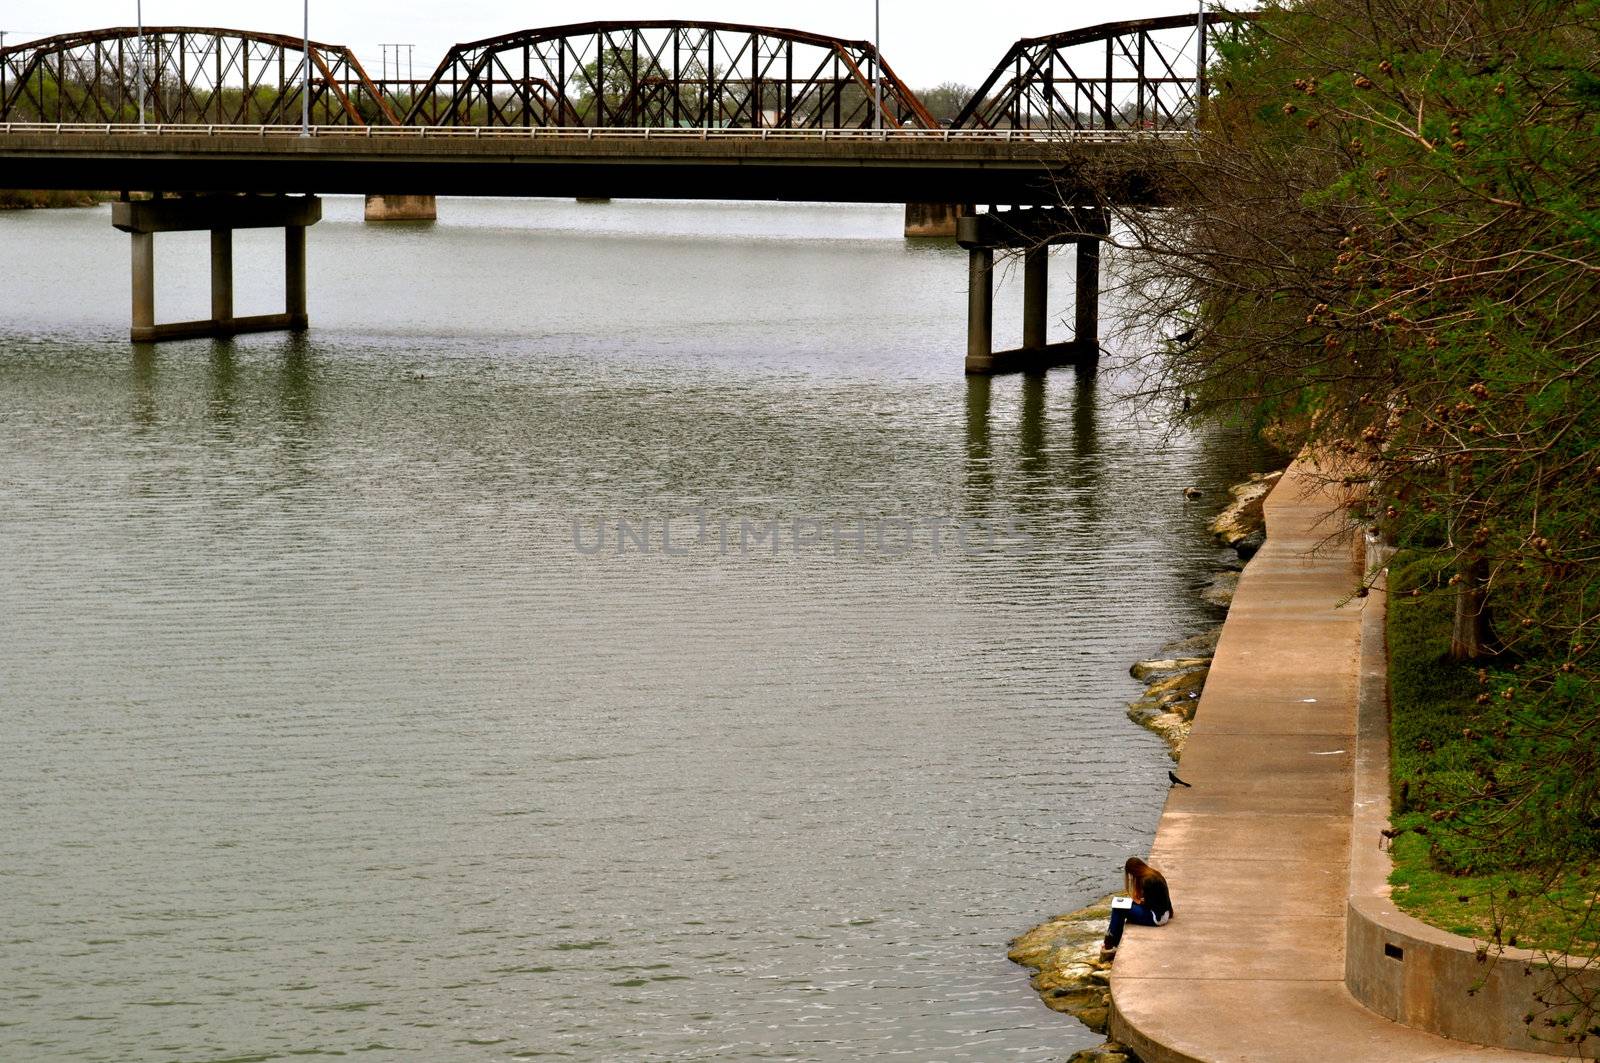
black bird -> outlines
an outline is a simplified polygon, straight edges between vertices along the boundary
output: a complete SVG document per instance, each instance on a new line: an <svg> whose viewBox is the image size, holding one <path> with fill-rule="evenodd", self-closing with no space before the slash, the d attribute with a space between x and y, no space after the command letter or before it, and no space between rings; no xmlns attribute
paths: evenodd
<svg viewBox="0 0 1600 1063"><path fill-rule="evenodd" d="M1192 787L1192 785L1182 780L1173 772L1169 770L1167 774L1169 779L1169 789L1175 786Z"/></svg>
<svg viewBox="0 0 1600 1063"><path fill-rule="evenodd" d="M1196 335L1197 330L1192 327L1172 337L1174 341L1181 344L1186 344L1192 342Z"/></svg>

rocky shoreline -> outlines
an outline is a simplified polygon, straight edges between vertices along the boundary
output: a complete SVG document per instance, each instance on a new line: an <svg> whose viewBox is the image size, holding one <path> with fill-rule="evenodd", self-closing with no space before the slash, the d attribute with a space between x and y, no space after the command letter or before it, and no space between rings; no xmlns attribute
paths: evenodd
<svg viewBox="0 0 1600 1063"><path fill-rule="evenodd" d="M1029 981L1049 1008L1073 1016L1094 1032L1107 1034L1110 1008L1110 965L1098 958L1110 915L1110 896L1084 908L1056 917L1013 940L1007 958L1036 971ZM1131 1051L1109 1040L1103 1045L1074 1054L1068 1063L1138 1063Z"/></svg>
<svg viewBox="0 0 1600 1063"><path fill-rule="evenodd" d="M1110 966L1098 957L1110 913L1110 896L1083 908L1051 919L1013 940L1008 955L1012 961L1035 970L1030 982L1051 1009L1069 1014L1097 1033L1107 1034L1110 1008ZM1127 708L1130 719L1166 740L1174 762L1180 760L1222 630L1220 625L1162 648L1164 656L1135 663L1130 670L1134 678L1147 684L1145 692ZM1233 500L1208 526L1220 545L1234 550L1238 560L1225 562L1201 597L1224 610L1230 604L1244 564L1265 544L1264 499L1284 473L1257 474L1229 490ZM1139 1063L1131 1049L1109 1040L1104 1044L1075 1053L1067 1063Z"/></svg>
<svg viewBox="0 0 1600 1063"><path fill-rule="evenodd" d="M1164 738L1175 761L1180 759L1222 629L1221 625L1162 648L1163 657L1136 662L1129 671L1135 679L1147 684L1146 692L1128 706L1129 719ZM1226 561L1200 595L1205 601L1224 610L1230 605L1244 564L1265 544L1264 499L1283 474L1279 472L1253 475L1248 481L1230 488L1231 502L1208 526L1220 545L1232 549L1238 559Z"/></svg>

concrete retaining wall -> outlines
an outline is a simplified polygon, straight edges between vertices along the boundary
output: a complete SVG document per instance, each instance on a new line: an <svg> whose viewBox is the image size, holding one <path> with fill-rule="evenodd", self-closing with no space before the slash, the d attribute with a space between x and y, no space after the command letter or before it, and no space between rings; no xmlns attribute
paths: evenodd
<svg viewBox="0 0 1600 1063"><path fill-rule="evenodd" d="M1372 1010L1401 1023L1458 1040L1570 1058L1600 1059L1600 1038L1578 1046L1561 1043L1566 1031L1545 1021L1572 1012L1573 989L1593 994L1600 989L1600 972L1568 969L1560 977L1537 955L1518 948L1480 954L1474 941L1433 928L1395 909L1387 897L1351 897L1347 917L1346 984L1357 1000Z"/></svg>
<svg viewBox="0 0 1600 1063"><path fill-rule="evenodd" d="M1571 1058L1600 1058L1600 1037L1576 1046L1561 1042L1567 1031L1546 1022L1571 1012L1572 992L1600 993L1600 969L1554 971L1538 954L1519 949L1495 950L1474 940L1431 927L1396 909L1387 882L1393 866L1379 833L1389 822L1389 719L1385 608L1373 608L1364 613L1361 642L1359 715L1349 896L1346 920L1345 985L1363 1006L1402 1024L1460 1041ZM1374 604L1387 603L1382 581L1373 592ZM1579 1028L1600 1021L1592 1017Z"/></svg>

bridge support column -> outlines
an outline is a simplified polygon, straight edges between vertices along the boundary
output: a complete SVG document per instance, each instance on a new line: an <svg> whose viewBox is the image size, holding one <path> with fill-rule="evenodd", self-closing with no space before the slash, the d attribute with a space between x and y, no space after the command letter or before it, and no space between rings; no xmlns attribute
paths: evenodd
<svg viewBox="0 0 1600 1063"><path fill-rule="evenodd" d="M132 255L132 331L137 342L139 332L153 329L155 324L154 309L154 233L134 232L131 239Z"/></svg>
<svg viewBox="0 0 1600 1063"><path fill-rule="evenodd" d="M960 217L974 213L974 207L962 204L934 203L906 203L905 209L904 236L908 238L951 238L957 236L957 222Z"/></svg>
<svg viewBox="0 0 1600 1063"><path fill-rule="evenodd" d="M437 198L432 195L396 195L370 194L365 196L364 220L368 222L407 221L437 221Z"/></svg>
<svg viewBox="0 0 1600 1063"><path fill-rule="evenodd" d="M1101 240L1097 238L1081 238L1076 241L1077 266L1075 312L1076 329L1074 339L1081 352L1081 357L1090 362L1097 361L1100 349L1098 327L1099 321L1100 271Z"/></svg>
<svg viewBox="0 0 1600 1063"><path fill-rule="evenodd" d="M321 219L321 200L314 196L207 196L120 202L113 205L113 226L130 234L132 243L132 342L143 342L277 330L299 331L308 328L306 284L306 228ZM154 237L157 232L209 231L211 235L211 318L199 321L156 324L154 309ZM234 313L233 284L233 230L241 228L276 228L286 229L285 257L286 307L282 314L237 317Z"/></svg>
<svg viewBox="0 0 1600 1063"><path fill-rule="evenodd" d="M302 331L308 328L306 264L306 226L287 226L285 230L285 299L288 328L295 331Z"/></svg>
<svg viewBox="0 0 1600 1063"><path fill-rule="evenodd" d="M986 373L992 371L993 355L993 271L994 253L991 247L969 249L969 280L968 335L966 365L968 373Z"/></svg>
<svg viewBox="0 0 1600 1063"><path fill-rule="evenodd" d="M1024 281L1024 297L1023 348L1031 350L1043 349L1047 344L1049 256L1048 244L1027 249L1025 256Z"/></svg>
<svg viewBox="0 0 1600 1063"><path fill-rule="evenodd" d="M211 231L211 318L216 321L225 321L234 319L233 288L233 233L231 229L220 229Z"/></svg>
<svg viewBox="0 0 1600 1063"><path fill-rule="evenodd" d="M1036 371L1067 364L1093 365L1098 353L1099 246L1106 231L1105 215L1097 209L1061 207L995 210L959 218L957 241L971 253L973 263L969 301L969 337L966 370L969 374L988 374L1013 371ZM996 248L1018 249L1024 253L1024 320L1022 347L997 353L991 349L992 263ZM1048 307L1049 249L1053 244L1076 243L1078 260L1076 322L1079 331L1072 341L1051 343L1048 338ZM977 264L981 256L986 264L981 282Z"/></svg>

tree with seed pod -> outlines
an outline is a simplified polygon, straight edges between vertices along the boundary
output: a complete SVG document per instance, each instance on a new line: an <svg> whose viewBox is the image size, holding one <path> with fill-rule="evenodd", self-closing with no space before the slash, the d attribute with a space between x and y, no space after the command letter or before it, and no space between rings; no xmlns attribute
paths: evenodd
<svg viewBox="0 0 1600 1063"><path fill-rule="evenodd" d="M1589 0L1307 0L1270 5L1262 17L1219 39L1195 142L1149 146L1151 171L1168 174L1164 210L1117 210L1135 332L1142 345L1148 393L1201 414L1264 425L1319 454L1329 474L1350 480L1350 517L1399 546L1410 567L1390 612L1433 609L1440 619L1415 659L1430 681L1395 674L1396 698L1458 690L1454 725L1396 739L1396 761L1411 785L1395 826L1432 825L1397 838L1397 859L1418 845L1436 873L1523 883L1500 891L1492 927L1563 890L1600 855L1600 681L1591 649L1600 617L1600 105L1600 2ZM1549 943L1600 954L1600 939Z"/></svg>

